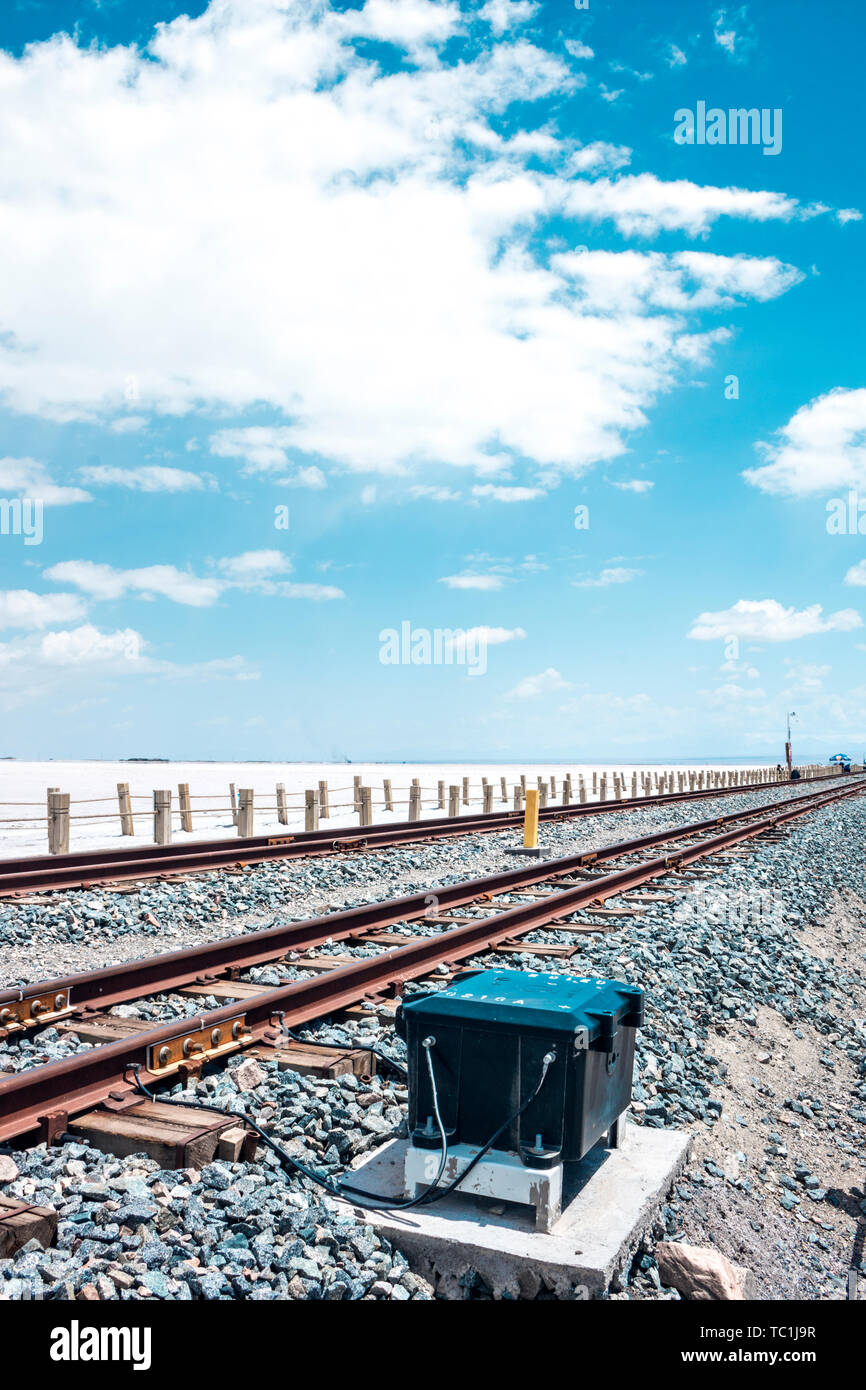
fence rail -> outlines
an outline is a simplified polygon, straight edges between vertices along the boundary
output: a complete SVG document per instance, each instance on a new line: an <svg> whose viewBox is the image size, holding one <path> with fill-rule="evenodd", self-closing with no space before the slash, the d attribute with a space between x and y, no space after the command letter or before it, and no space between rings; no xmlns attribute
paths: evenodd
<svg viewBox="0 0 866 1390"><path fill-rule="evenodd" d="M474 805L491 813L495 801L519 811L526 806L527 775L521 773L509 792L506 776L484 777L475 785L467 775L450 784L438 779L435 786L423 786L417 777L408 785L395 787L390 779L383 778L381 792L354 776L352 786L330 787L326 779L303 791L287 791L283 783L277 783L273 797L266 793L258 800L254 789L229 784L227 801L211 793L192 794L188 783L179 783L175 797L171 789L155 789L151 796L130 793L129 783L118 783L115 797L75 798L57 788L47 788L46 802L0 801L0 809L46 807L43 816L0 816L0 825L45 824L50 854L69 852L71 823L95 825L118 818L122 836L135 836L138 822L152 822L154 844L170 843L175 828L187 835L210 817L229 816L241 839L253 836L256 813L283 826L314 830L334 812L349 811L358 816L360 826L371 825L376 811L390 814L407 809L403 819L418 820L424 810L442 811L453 818ZM786 770L775 767L741 769L659 770L627 773L615 771L588 774L561 772L536 777L539 805L618 801L668 793L788 781ZM827 771L821 764L810 764L798 769L800 777L807 780ZM73 809L114 803L118 809L109 812ZM148 802L148 809L133 809L133 802ZM333 801L332 797L351 793L351 799Z"/></svg>

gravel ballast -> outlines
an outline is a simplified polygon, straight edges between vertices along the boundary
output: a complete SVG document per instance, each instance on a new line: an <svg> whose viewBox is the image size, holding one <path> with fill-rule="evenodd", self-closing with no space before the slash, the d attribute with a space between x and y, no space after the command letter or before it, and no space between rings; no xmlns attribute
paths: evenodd
<svg viewBox="0 0 866 1390"><path fill-rule="evenodd" d="M866 973L864 969L866 800L835 804L790 826L782 842L761 844L748 858L730 858L716 876L607 934L582 937L580 953L567 962L526 952L510 958L509 966L602 975L639 984L647 993L647 1025L638 1034L632 1120L655 1127L689 1127L695 1134L693 1156L612 1298L676 1298L660 1282L653 1249L660 1238L712 1245L753 1272L759 1298L845 1298L850 1269L863 1266L862 1233L866 1226ZM257 1161L162 1173L146 1158L118 1159L69 1141L51 1150L7 1151L19 1175L0 1184L3 1194L60 1210L57 1250L26 1248L0 1264L0 1298L430 1298L434 1293L363 1222L260 1150ZM477 837L368 854L263 866L246 873L148 885L132 893L68 893L45 904L3 904L0 919L7 984L21 983L346 906L502 870L507 835ZM332 1179L358 1155L404 1131L405 1092L396 1076L316 1081L264 1064L259 1085L238 1088L235 1058L225 1071L202 1079L195 1091L203 1104L255 1116L292 1155ZM544 827L544 840L560 853L571 853L704 818L710 809L700 802ZM372 1008L367 1019L328 1021L302 1032L323 1042L381 1046L399 1059L403 1046ZM0 1071L51 1059L84 1046L48 1030L24 1043L0 1049ZM207 1001L167 996L132 1006L143 1019L200 1012ZM783 790L712 800L713 814L787 798ZM249 973L265 984L293 978L291 965ZM479 1283L466 1288L467 1297L496 1296ZM503 964L489 953L471 964Z"/></svg>

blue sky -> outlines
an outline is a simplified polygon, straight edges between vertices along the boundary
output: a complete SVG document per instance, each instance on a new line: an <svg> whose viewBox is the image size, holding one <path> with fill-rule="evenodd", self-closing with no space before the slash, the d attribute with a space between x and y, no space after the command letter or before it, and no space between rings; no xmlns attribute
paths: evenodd
<svg viewBox="0 0 866 1390"><path fill-rule="evenodd" d="M364 6L296 0L57 4L20 0L0 17L0 227L0 753L26 757L633 759L700 756L780 757L786 710L796 710L800 756L865 751L866 393L863 364L863 176L858 146L863 20L854 5L589 2L366 0ZM775 143L678 143L674 130L701 102L710 114L753 108L775 124ZM469 632L445 643L447 663L386 664L381 633L407 622L415 632Z"/></svg>

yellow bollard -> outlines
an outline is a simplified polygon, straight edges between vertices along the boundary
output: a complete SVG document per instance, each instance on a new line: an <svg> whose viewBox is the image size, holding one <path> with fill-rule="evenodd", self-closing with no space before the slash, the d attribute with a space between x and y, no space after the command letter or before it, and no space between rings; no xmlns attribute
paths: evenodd
<svg viewBox="0 0 866 1390"><path fill-rule="evenodd" d="M524 848L531 849L538 848L539 792L537 788L526 787L525 799L524 837L523 842Z"/></svg>

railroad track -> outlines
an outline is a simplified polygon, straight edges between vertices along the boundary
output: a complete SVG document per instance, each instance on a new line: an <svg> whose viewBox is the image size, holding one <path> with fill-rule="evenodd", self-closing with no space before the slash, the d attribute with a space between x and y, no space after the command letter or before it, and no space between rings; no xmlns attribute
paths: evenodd
<svg viewBox="0 0 866 1390"><path fill-rule="evenodd" d="M579 948L581 934L608 929L659 897L641 892L650 883L681 888L693 864L732 853L736 846L777 833L794 820L866 791L866 778L844 778L844 785L658 832L596 850L544 862L533 861L505 873L456 884L427 893L367 905L102 969L0 992L0 1028L7 1041L51 1024L94 1045L77 1055L0 1078L0 1141L53 1142L75 1117L102 1107L120 1114L141 1104L137 1077L150 1088L192 1080L202 1069L239 1051L263 1048L278 1057L291 1028L366 1002L387 1016L395 1006L393 997L406 983L436 972L440 980L460 962L488 950L571 957ZM229 1001L192 1018L145 1026L108 1012L122 1002L175 991ZM238 979L249 968L286 960L310 976L275 988ZM572 945L527 944L526 934L550 927L575 937ZM327 954L340 941L378 950L376 954L349 958ZM428 933L417 936L402 930L414 924ZM647 851L662 848L664 853L647 859Z"/></svg>
<svg viewBox="0 0 866 1390"><path fill-rule="evenodd" d="M0 898L20 896L35 892L97 887L109 883L168 877L273 860L388 847L467 834L498 831L522 825L523 812L511 810L429 820L409 821L363 828L349 826L323 830L249 837L241 841L199 840L181 844L140 846L0 860ZM550 806L540 809L540 821L544 823L732 795L765 791L777 784L751 783L733 787L701 789L639 798ZM843 782L843 774L830 773L809 782Z"/></svg>

